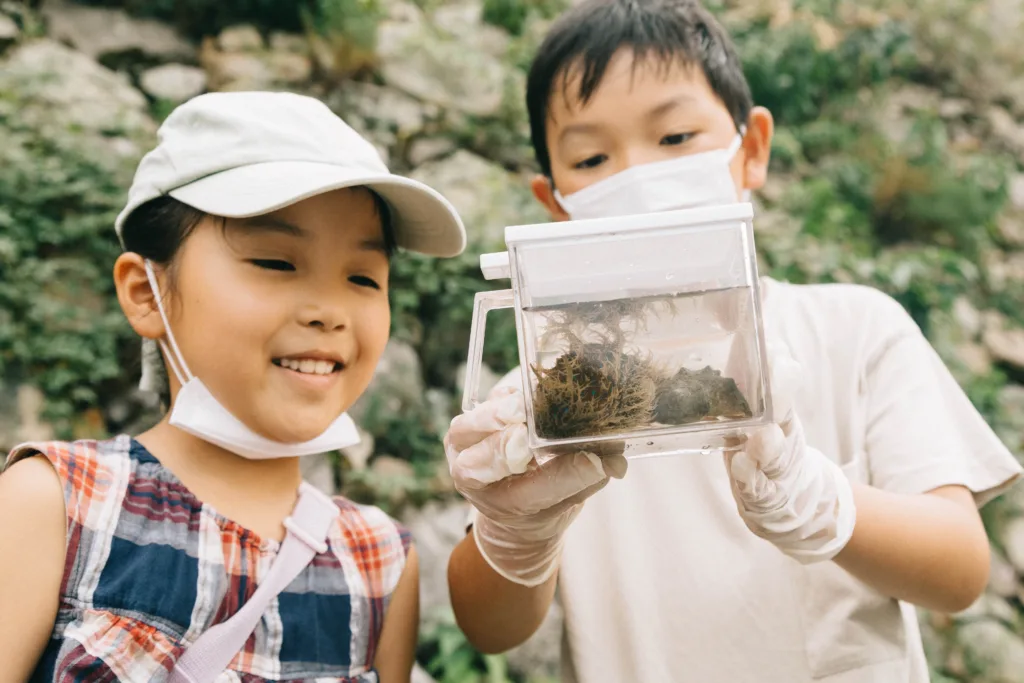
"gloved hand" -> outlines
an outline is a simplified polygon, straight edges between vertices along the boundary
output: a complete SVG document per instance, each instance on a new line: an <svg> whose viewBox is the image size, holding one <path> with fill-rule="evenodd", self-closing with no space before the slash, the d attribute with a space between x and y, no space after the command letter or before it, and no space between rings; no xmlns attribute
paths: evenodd
<svg viewBox="0 0 1024 683"><path fill-rule="evenodd" d="M548 580L557 569L564 532L580 512L584 501L607 484L610 477L622 478L626 470L626 461L622 454L599 457L595 454L582 452L557 456L539 465L529 447L523 391L508 386L493 391L487 401L454 419L443 441L455 488L479 511L472 529L480 553L495 571L510 581L526 586L537 586Z"/></svg>
<svg viewBox="0 0 1024 683"><path fill-rule="evenodd" d="M837 464L806 443L802 426L793 409L793 397L801 379L800 367L785 346L768 344L768 352L775 423L752 430L738 450L727 451L725 459L738 509L747 527L758 536L771 542L783 552L805 564L830 560L843 549L852 535L856 519L856 511L850 482Z"/></svg>

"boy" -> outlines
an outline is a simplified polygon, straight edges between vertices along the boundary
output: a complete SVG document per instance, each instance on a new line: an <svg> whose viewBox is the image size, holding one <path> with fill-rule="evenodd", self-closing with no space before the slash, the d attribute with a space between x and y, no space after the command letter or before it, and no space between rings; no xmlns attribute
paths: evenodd
<svg viewBox="0 0 1024 683"><path fill-rule="evenodd" d="M680 457L636 461L626 470L624 459L581 453L530 468L518 374L476 410L456 418L444 442L457 488L475 507L474 525L450 559L449 579L457 621L473 643L485 652L505 651L526 639L540 623L558 587L566 616L564 680L726 683L927 683L928 676L913 605L958 612L978 598L987 580L989 548L976 508L1008 488L1022 470L975 410L911 319L895 301L873 290L851 285L792 286L764 278L762 288L776 424L748 434L740 453L723 457ZM533 181L533 192L556 220L655 211L734 201L766 181L773 125L770 113L754 105L730 40L708 12L691 0L588 0L576 6L556 23L533 61L527 96L535 152L544 174Z"/></svg>

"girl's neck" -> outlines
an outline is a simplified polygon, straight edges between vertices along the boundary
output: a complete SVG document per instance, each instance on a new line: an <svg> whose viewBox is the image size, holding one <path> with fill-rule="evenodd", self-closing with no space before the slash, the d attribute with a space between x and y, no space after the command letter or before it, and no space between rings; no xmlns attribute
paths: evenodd
<svg viewBox="0 0 1024 683"><path fill-rule="evenodd" d="M299 457L262 460L247 459L171 426L166 418L136 439L200 500L213 507L220 513L262 536L278 539L284 536L281 524L294 505L302 479Z"/></svg>

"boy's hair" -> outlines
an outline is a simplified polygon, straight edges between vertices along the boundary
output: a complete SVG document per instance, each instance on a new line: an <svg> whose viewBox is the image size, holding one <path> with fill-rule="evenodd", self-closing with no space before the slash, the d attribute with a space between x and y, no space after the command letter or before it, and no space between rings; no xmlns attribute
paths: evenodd
<svg viewBox="0 0 1024 683"><path fill-rule="evenodd" d="M584 105L597 89L613 56L622 48L630 48L634 54L634 68L643 60L652 56L666 65L677 60L689 65L699 65L713 90L729 112L738 128L746 123L753 105L751 93L734 46L729 36L712 15L696 0L585 0L562 15L554 24L535 55L528 77L526 100L535 155L542 172L550 178L551 168L546 136L546 124L550 101L557 83L561 82L563 95L569 97L567 76L577 68L582 77L575 98Z"/></svg>

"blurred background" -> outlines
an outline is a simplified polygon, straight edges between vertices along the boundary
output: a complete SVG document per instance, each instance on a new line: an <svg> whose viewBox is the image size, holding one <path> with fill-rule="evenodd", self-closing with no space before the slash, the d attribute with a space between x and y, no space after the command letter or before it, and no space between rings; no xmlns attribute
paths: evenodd
<svg viewBox="0 0 1024 683"><path fill-rule="evenodd" d="M556 681L560 646L559 614L554 610L538 636L506 657L482 657L467 644L448 610L445 570L448 553L462 535L465 510L451 489L439 441L458 406L474 292L493 287L479 275L477 256L501 249L504 225L543 220L526 187L534 168L523 101L524 70L545 28L570 0L93 0L79 3L0 0L0 451L35 438L89 438L143 430L160 415L152 398L137 392L138 344L116 304L110 272L119 250L112 228L139 157L152 145L158 124L178 103L207 90L286 89L318 97L374 142L393 170L421 179L450 197L467 221L471 245L464 257L440 262L403 254L393 265L393 338L371 390L352 412L367 437L359 447L308 462L308 477L320 486L382 507L411 526L421 552L423 613L418 680L451 683ZM978 407L1017 456L1024 457L1024 49L1023 0L874 0L708 0L736 38L757 103L771 108L778 126L769 185L757 197L756 231L763 273L794 282L860 282L895 296L913 315ZM1019 486L983 511L995 553L989 590L970 610L954 616L921 613L934 682L1018 683L1024 679L1024 490ZM496 313L489 325L486 358L493 380L516 363L514 322Z"/></svg>

